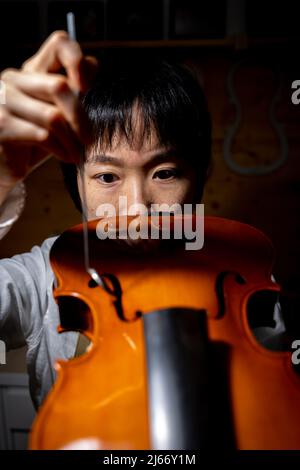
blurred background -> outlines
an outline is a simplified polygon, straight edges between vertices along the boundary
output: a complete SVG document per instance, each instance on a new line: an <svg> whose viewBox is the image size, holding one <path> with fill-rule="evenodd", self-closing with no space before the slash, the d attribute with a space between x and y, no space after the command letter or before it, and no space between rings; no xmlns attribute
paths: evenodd
<svg viewBox="0 0 300 470"><path fill-rule="evenodd" d="M206 94L213 124L213 163L204 196L205 214L230 218L251 224L265 232L273 241L276 254L274 273L284 292L282 303L286 322L295 337L300 337L299 319L300 305L300 216L300 106L292 103L292 82L300 79L300 30L299 1L235 0L103 0L93 1L12 0L0 2L0 38L1 44L0 69L21 66L22 62L33 54L48 35L56 29L66 29L65 17L68 10L75 13L79 40L85 52L101 57L108 54L117 59L119 54L157 54L189 65L200 81ZM28 193L26 207L20 219L0 244L0 258L7 257L28 250L48 237L59 233L81 220L64 188L57 160L51 159L28 178L26 185ZM18 384L18 374L26 371L24 349L7 353L7 365L0 365L0 385L9 389L8 373ZM3 437L1 446L21 449L27 438L23 433ZM5 392L1 400L7 400Z"/></svg>

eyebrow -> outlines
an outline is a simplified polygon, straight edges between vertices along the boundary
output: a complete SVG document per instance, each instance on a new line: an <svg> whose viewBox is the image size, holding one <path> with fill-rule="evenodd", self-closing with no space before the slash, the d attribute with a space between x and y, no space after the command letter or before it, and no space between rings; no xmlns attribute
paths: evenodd
<svg viewBox="0 0 300 470"><path fill-rule="evenodd" d="M111 163L118 166L123 166L123 162L121 158L115 157L113 157L109 155L104 154L100 154L98 155L92 155L94 156L90 157L87 159L87 163L97 164L98 163Z"/></svg>
<svg viewBox="0 0 300 470"><path fill-rule="evenodd" d="M150 166L161 163L169 159L174 160L178 160L179 156L177 151L172 148L165 151L161 151L155 154L145 163L144 167ZM122 158L105 154L97 154L87 159L87 163L96 164L104 164L109 163L120 167L124 167L124 158Z"/></svg>

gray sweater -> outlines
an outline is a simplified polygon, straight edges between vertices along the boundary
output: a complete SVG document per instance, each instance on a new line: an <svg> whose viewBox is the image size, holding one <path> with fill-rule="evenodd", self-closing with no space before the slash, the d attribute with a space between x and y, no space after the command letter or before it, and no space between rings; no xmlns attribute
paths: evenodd
<svg viewBox="0 0 300 470"><path fill-rule="evenodd" d="M57 358L68 359L74 356L78 337L76 332L57 333L57 327L59 323L59 310L52 293L52 288L54 277L50 264L49 257L50 248L57 237L53 237L45 240L42 245L33 247L31 252L18 255L0 261L0 278L1 282L0 299L0 338L5 341L7 350L27 345L27 362L31 395L36 408L40 405L51 387L55 379L54 363Z"/></svg>

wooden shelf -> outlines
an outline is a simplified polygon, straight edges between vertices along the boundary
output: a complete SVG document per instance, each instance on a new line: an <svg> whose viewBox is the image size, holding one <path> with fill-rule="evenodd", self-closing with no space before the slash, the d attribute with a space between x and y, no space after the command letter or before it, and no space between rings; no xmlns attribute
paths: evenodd
<svg viewBox="0 0 300 470"><path fill-rule="evenodd" d="M260 37L252 38L245 36L232 36L230 37L215 39L181 39L159 40L107 40L91 42L87 41L80 42L83 49L99 49L122 48L203 48L221 48L244 49L261 46L264 47L275 47L281 45L291 46L291 44L300 44L300 38L276 37Z"/></svg>
<svg viewBox="0 0 300 470"><path fill-rule="evenodd" d="M244 49L261 46L268 47L268 46L273 47L280 45L287 46L295 45L300 43L300 38L276 37L256 38L244 36L234 36L230 37L217 39L181 39L159 40L112 40L90 41L78 41L83 49L103 49L122 48L126 49L135 48L137 49L144 48L148 49L153 48L204 48L221 48ZM25 48L37 49L41 44L21 44L20 47Z"/></svg>
<svg viewBox="0 0 300 470"><path fill-rule="evenodd" d="M108 40L93 42L81 42L82 47L90 49L109 48L197 48L202 47L206 48L215 47L231 47L235 45L235 38L226 38L224 39L198 39L174 40L176 39L168 40Z"/></svg>

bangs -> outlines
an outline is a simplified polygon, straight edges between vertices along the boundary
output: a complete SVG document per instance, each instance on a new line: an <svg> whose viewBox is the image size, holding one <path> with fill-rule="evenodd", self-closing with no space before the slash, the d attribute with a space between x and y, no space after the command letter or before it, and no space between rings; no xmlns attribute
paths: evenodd
<svg viewBox="0 0 300 470"><path fill-rule="evenodd" d="M160 144L168 144L161 137L157 124L145 109L137 100L128 106L120 106L116 109L102 107L100 112L95 116L92 110L87 109L89 118L92 125L93 139L92 143L87 150L97 151L111 149L118 145L123 138L131 148L137 146L141 148L145 140L151 141L154 135L158 140Z"/></svg>

